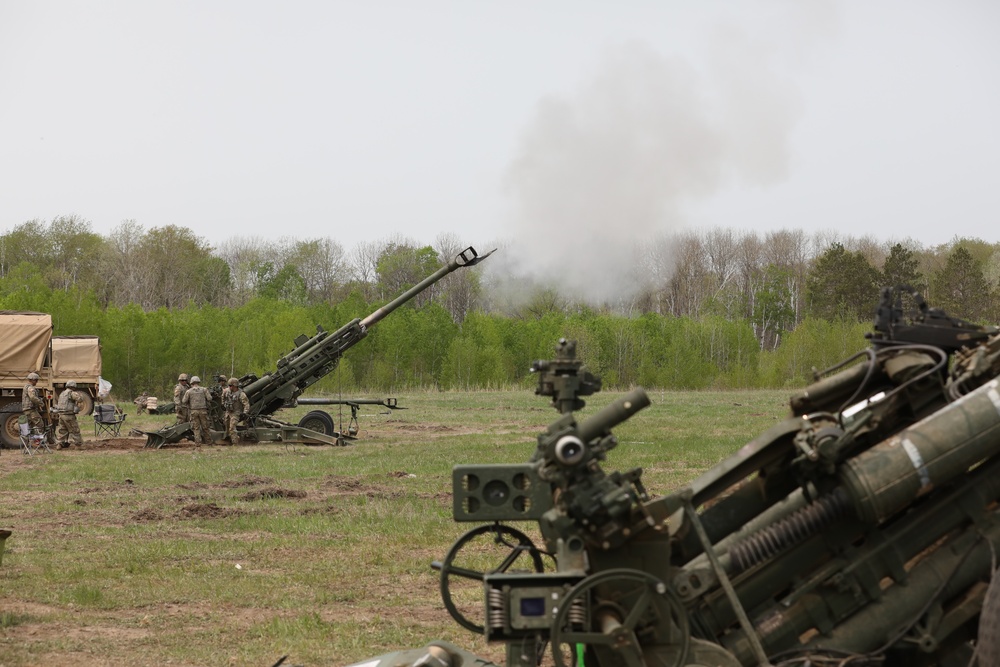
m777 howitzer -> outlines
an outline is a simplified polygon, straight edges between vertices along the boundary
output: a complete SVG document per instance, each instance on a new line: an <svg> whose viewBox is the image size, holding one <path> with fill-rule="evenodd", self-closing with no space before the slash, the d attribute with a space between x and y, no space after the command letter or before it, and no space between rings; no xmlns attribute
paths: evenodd
<svg viewBox="0 0 1000 667"><path fill-rule="evenodd" d="M316 335L309 337L304 334L295 339L295 348L277 361L275 370L260 377L250 374L238 380L249 401L249 410L239 431L242 438L248 441L276 441L339 445L353 436L333 431L333 419L323 411L310 411L297 426L272 417L282 407L294 407L302 393L335 369L344 353L364 338L372 327L395 310L449 274L461 268L474 266L488 257L493 251L480 256L472 246L455 255L447 264L368 316L349 322L331 333L318 326ZM147 447L159 448L165 444L178 442L192 433L191 423L184 422L147 433ZM212 411L212 440L219 439L224 433L220 411ZM399 406L387 402L383 405L391 409Z"/></svg>
<svg viewBox="0 0 1000 667"><path fill-rule="evenodd" d="M538 363L539 392L563 413L539 438L534 456L525 464L459 465L453 469L453 516L456 521L482 523L458 539L437 568L444 605L460 625L506 647L506 667L576 667L900 666L961 665L1000 665L1000 584L992 583L1000 542L1000 334L937 313L933 324L952 330L935 345L901 339L893 331L924 335L919 313L908 319L910 329L883 329L876 346L854 356L855 363L816 374L816 382L791 397L791 415L680 490L655 498L642 484L642 469L608 473L602 466L618 442L611 430L651 403L642 388L634 390L587 419L577 421L578 397L601 389L574 361L574 345L561 340L556 362ZM425 647L382 656L363 663L369 667L492 665L450 642L432 642ZM536 522L541 544L510 524L520 521ZM454 592L464 584L482 588L478 602ZM967 348L949 343L968 339Z"/></svg>

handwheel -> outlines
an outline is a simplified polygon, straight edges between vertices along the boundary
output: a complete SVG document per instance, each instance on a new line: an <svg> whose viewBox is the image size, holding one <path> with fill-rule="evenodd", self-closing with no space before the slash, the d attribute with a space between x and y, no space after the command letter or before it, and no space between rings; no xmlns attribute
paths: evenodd
<svg viewBox="0 0 1000 667"><path fill-rule="evenodd" d="M485 629L483 625L473 622L465 612L460 610L453 591L452 577L476 581L479 585L468 591L474 598L470 606L485 614L482 583L486 574L505 573L517 564L532 568L534 572L542 572L544 568L541 553L534 545L529 537L518 530L502 524L480 526L469 531L456 541L440 565L440 588L443 604L457 623L468 630L482 634Z"/></svg>
<svg viewBox="0 0 1000 667"><path fill-rule="evenodd" d="M572 656L578 645L602 647L615 652L624 664L630 667L679 667L685 665L690 643L688 619L683 605L662 581L645 572L631 569L613 569L597 573L581 581L563 597L553 620L550 636L554 663L558 667L574 667L564 660L564 646ZM657 639L656 661L648 666L643 645L639 638L652 636Z"/></svg>

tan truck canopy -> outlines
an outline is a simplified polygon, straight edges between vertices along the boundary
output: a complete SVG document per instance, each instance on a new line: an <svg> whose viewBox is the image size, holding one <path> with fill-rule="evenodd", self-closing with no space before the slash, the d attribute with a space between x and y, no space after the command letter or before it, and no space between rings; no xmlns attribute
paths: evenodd
<svg viewBox="0 0 1000 667"><path fill-rule="evenodd" d="M71 379L80 380L93 383L98 381L102 368L101 349L98 336L62 336L52 338L52 382L57 383L63 383Z"/></svg>
<svg viewBox="0 0 1000 667"><path fill-rule="evenodd" d="M0 340L4 341L0 348L0 371L4 376L24 379L28 373L41 371L44 365L53 329L51 315L43 313L12 311L0 311Z"/></svg>

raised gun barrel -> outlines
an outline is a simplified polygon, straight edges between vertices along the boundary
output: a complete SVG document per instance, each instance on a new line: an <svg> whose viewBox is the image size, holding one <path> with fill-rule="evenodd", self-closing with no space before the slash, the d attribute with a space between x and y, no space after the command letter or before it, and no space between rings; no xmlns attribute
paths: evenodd
<svg viewBox="0 0 1000 667"><path fill-rule="evenodd" d="M372 326L415 296L457 269L476 265L496 250L481 256L470 246L456 255L449 263L379 309L362 319L354 319L332 333L317 325L317 333L311 337L304 334L294 340L295 348L277 361L275 370L259 378L251 374L240 379L240 384L250 404L246 420L249 429L257 439L273 439L279 435L284 440L305 435L315 441L320 434L284 423L269 417L283 407L295 404L299 396L309 387L336 369L342 354L365 337ZM178 442L191 432L190 423L182 423L147 433L147 446L158 448L164 444ZM398 409L393 398L391 404L378 401L387 407ZM220 422L212 426L217 432L225 429Z"/></svg>
<svg viewBox="0 0 1000 667"><path fill-rule="evenodd" d="M436 282L459 268L473 266L484 260L496 250L491 251L480 257L475 249L470 246L458 254L445 266L415 285L398 297L361 320L360 325L364 330L377 323L393 311Z"/></svg>
<svg viewBox="0 0 1000 667"><path fill-rule="evenodd" d="M470 246L456 255L449 263L412 287L402 294L364 318L353 320L334 332L328 332L319 327L317 333L310 338L303 335L295 339L296 348L277 362L277 370L267 374L243 388L250 402L250 413L252 417L270 415L288 403L293 401L310 386L335 369L342 354L366 336L370 327L435 283L460 268L474 266L490 255L493 251L481 256Z"/></svg>

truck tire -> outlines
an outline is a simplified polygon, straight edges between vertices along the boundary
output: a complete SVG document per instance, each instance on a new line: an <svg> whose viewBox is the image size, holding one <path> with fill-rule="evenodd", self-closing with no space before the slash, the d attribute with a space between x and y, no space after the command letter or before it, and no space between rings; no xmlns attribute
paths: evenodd
<svg viewBox="0 0 1000 667"><path fill-rule="evenodd" d="M88 416L92 415L94 407L94 400L89 394L83 391L79 391L83 400L80 402L79 407L78 417L83 416Z"/></svg>
<svg viewBox="0 0 1000 667"><path fill-rule="evenodd" d="M299 421L298 426L304 428L322 433L328 436L332 436L336 433L335 426L333 419L329 414L321 410L315 410L308 413Z"/></svg>
<svg viewBox="0 0 1000 667"><path fill-rule="evenodd" d="M22 412L6 412L0 414L0 441L5 448L20 448L20 433L18 420Z"/></svg>

